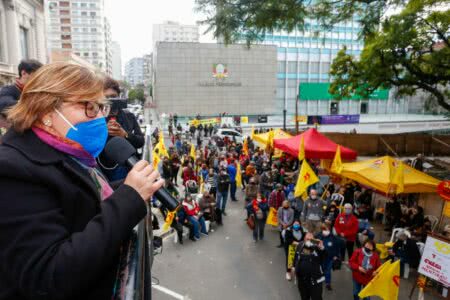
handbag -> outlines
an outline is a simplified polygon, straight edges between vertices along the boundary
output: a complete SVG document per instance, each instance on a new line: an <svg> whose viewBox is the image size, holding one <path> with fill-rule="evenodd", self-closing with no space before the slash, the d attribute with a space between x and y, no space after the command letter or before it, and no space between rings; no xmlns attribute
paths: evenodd
<svg viewBox="0 0 450 300"><path fill-rule="evenodd" d="M255 223L254 216L253 215L249 216L249 217L246 222L247 222L248 227L252 230L254 230L255 226Z"/></svg>

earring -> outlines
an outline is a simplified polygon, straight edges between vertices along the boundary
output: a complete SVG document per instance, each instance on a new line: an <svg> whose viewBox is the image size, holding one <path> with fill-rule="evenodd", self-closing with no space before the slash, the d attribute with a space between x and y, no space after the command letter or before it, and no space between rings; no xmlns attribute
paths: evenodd
<svg viewBox="0 0 450 300"><path fill-rule="evenodd" d="M50 127L52 124L51 120L48 119L44 121L44 125L48 127Z"/></svg>

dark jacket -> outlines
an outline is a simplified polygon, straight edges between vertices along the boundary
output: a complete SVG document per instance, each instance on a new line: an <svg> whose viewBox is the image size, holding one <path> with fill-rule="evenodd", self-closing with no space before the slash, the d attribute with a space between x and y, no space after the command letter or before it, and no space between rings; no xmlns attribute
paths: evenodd
<svg viewBox="0 0 450 300"><path fill-rule="evenodd" d="M30 130L21 135L11 130L4 137L0 152L0 299L111 299L113 284L116 275L119 250L124 241L126 241L132 229L146 214L146 205L138 193L132 188L126 185L120 186L108 199L101 201L95 184L88 173L74 160L44 143Z"/></svg>
<svg viewBox="0 0 450 300"><path fill-rule="evenodd" d="M341 240L331 233L327 236L323 235L322 232L321 232L316 235L316 238L322 240L324 246L327 253L327 259L332 259L335 257L340 257L341 244Z"/></svg>
<svg viewBox="0 0 450 300"><path fill-rule="evenodd" d="M230 177L228 174L224 175L220 174L218 177L217 184L217 188L218 192L227 192L230 184Z"/></svg>
<svg viewBox="0 0 450 300"><path fill-rule="evenodd" d="M416 242L408 238L406 241L399 240L394 244L393 249L394 252L396 257L398 257L404 262L409 264L411 268L417 269L420 263L420 260L421 256Z"/></svg>
<svg viewBox="0 0 450 300"><path fill-rule="evenodd" d="M137 149L143 147L145 140L145 138L137 121L135 116L131 112L125 111L120 111L117 117L117 121L128 134L127 140Z"/></svg>
<svg viewBox="0 0 450 300"><path fill-rule="evenodd" d="M10 107L16 104L21 95L21 92L19 88L15 85L7 85L9 86L5 86L0 89L0 114L2 114L5 109Z"/></svg>
<svg viewBox="0 0 450 300"><path fill-rule="evenodd" d="M311 254L304 254L304 243L302 240L297 246L294 260L295 270L297 277L299 281L316 281L323 276L323 272L321 266L326 256L326 251L322 250L317 247L313 250Z"/></svg>

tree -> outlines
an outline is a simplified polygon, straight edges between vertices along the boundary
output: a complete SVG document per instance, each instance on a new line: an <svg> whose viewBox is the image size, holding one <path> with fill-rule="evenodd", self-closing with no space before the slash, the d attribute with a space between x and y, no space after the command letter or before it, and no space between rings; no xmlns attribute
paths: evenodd
<svg viewBox="0 0 450 300"><path fill-rule="evenodd" d="M355 93L366 95L378 88L396 87L399 95L412 95L419 89L429 92L441 106L450 111L448 86L450 82L449 73L450 56L449 47L450 0L319 0L313 1L285 0L196 0L197 9L206 15L206 19L200 23L209 25L208 31L213 31L214 37L223 39L225 43L246 40L247 44L264 39L265 34L280 30L291 31L305 29L307 20L314 19L319 21L320 26L316 31L326 30L341 22L351 20L356 16L362 27L360 37L364 42L364 47L359 60L346 53L345 49L341 50L334 61L330 72L334 81L330 88L330 92L340 98ZM401 12L388 16L393 10Z"/></svg>
<svg viewBox="0 0 450 300"><path fill-rule="evenodd" d="M333 78L333 82L330 88L330 92L339 98L346 97L354 93L366 96L378 88L396 88L397 95L414 95L417 90L427 91L437 102L441 106L450 112L450 92L449 88L450 78L450 47L449 38L450 10L433 10L433 8L443 3L443 1L431 0L410 0L400 13L389 17L384 20L379 31L366 38L364 48L358 60L351 55L347 54L345 48L340 51L332 64L330 74Z"/></svg>
<svg viewBox="0 0 450 300"><path fill-rule="evenodd" d="M135 100L136 100L143 103L144 101L145 103L145 97L143 88L139 87L135 87L135 88L129 90L128 97L128 99L132 101Z"/></svg>

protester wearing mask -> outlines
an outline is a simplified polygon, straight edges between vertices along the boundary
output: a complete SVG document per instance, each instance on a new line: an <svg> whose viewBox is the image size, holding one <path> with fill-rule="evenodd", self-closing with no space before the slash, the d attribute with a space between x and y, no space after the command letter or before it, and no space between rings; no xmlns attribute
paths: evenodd
<svg viewBox="0 0 450 300"><path fill-rule="evenodd" d="M44 66L37 71L23 89L20 102L7 114L13 128L5 135L0 151L0 189L3 193L0 202L0 269L5 270L0 277L0 289L4 299L109 299L119 297L112 292L118 270L121 249L128 249L128 241L133 229L147 214L146 201L165 183L146 161L140 161L130 171L123 184L114 191L96 168L95 158L104 148L107 136L105 116L109 113L104 100L102 79L89 69L73 64L55 63Z"/></svg>
<svg viewBox="0 0 450 300"><path fill-rule="evenodd" d="M228 191L230 183L230 178L225 168L221 168L217 181L217 204L218 206L221 210L222 214L226 216L226 210L225 212L228 195Z"/></svg>
<svg viewBox="0 0 450 300"><path fill-rule="evenodd" d="M231 159L230 162L227 167L227 172L230 178L230 195L231 201L237 201L236 196L236 178L237 170L234 159ZM238 163L240 162L235 162Z"/></svg>
<svg viewBox="0 0 450 300"><path fill-rule="evenodd" d="M264 240L264 233L265 225L269 209L268 203L261 193L257 193L257 196L246 206L249 216L254 216L255 226L253 232L253 238L256 243L259 240Z"/></svg>
<svg viewBox="0 0 450 300"><path fill-rule="evenodd" d="M283 232L287 229L293 224L294 220L294 211L290 206L289 201L285 200L286 201L283 201L282 205L278 210L277 212L278 228L280 232L280 244L276 247L281 248L285 247L284 246L284 240L283 236L284 234Z"/></svg>
<svg viewBox="0 0 450 300"><path fill-rule="evenodd" d="M260 178L259 185L260 191L264 196L265 198L269 198L271 191L272 193L273 185L273 180L272 173L268 167L267 165L265 168L264 166L264 171Z"/></svg>
<svg viewBox="0 0 450 300"><path fill-rule="evenodd" d="M206 230L206 227L205 220L202 213L201 214L200 208L196 201L193 201L193 200L191 195L187 195L182 203L186 216L187 219L193 226L194 239L198 240L200 239L200 233L201 233L207 236L208 234Z"/></svg>
<svg viewBox="0 0 450 300"><path fill-rule="evenodd" d="M353 294L354 300L358 300L360 299L358 295L361 290L371 281L374 276L374 272L378 269L381 264L380 259L378 255L375 250L375 242L368 240L370 241L365 242L364 246L355 250L349 261L349 266L352 271L353 285ZM371 300L367 297L362 300Z"/></svg>
<svg viewBox="0 0 450 300"><path fill-rule="evenodd" d="M357 235L359 227L359 223L357 218L353 214L353 209L351 204L348 203L344 205L344 213L339 214L335 222L334 226L336 233L340 237L345 240L345 248L342 248L341 253L341 257L343 261L345 258L345 250L347 250L349 260L352 255L354 247L354 245Z"/></svg>
<svg viewBox="0 0 450 300"><path fill-rule="evenodd" d="M292 278L291 271L292 271L289 265L288 266L289 246L292 246L291 245L295 247L302 241L303 241L305 234L305 232L301 225L300 221L296 220L291 227L284 231L284 247L286 259L286 278L289 282Z"/></svg>
<svg viewBox="0 0 450 300"><path fill-rule="evenodd" d="M326 254L323 243L319 240L315 240L311 233L307 233L305 236L304 241L299 243L297 247L294 262L298 285L299 292L302 300L322 300L322 284L325 280L323 272L321 267L325 258Z"/></svg>
<svg viewBox="0 0 450 300"><path fill-rule="evenodd" d="M208 174L206 178L206 183L208 187L209 193L215 198L217 198L217 182L218 176L215 172L213 168L210 168Z"/></svg>
<svg viewBox="0 0 450 300"><path fill-rule="evenodd" d="M324 215L323 220L324 218L324 222L327 221L331 224L331 229L333 229L335 221L337 218L339 214L339 210L338 210L335 202L331 202L331 203L327 208Z"/></svg>
<svg viewBox="0 0 450 300"><path fill-rule="evenodd" d="M323 209L324 203L322 200L318 199L317 192L314 188L310 190L310 195L305 202L301 216L304 222L306 222L306 226L309 232L315 234L319 232L322 218L323 214Z"/></svg>
<svg viewBox="0 0 450 300"><path fill-rule="evenodd" d="M325 282L327 290L332 290L331 283L331 275L333 266L333 262L338 261L340 256L340 252L341 246L339 239L332 234L329 226L323 223L321 227L321 232L316 235L316 238L322 241L326 251L327 255L323 262L322 268L324 272L325 278Z"/></svg>

